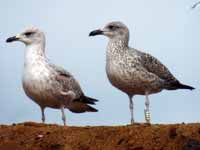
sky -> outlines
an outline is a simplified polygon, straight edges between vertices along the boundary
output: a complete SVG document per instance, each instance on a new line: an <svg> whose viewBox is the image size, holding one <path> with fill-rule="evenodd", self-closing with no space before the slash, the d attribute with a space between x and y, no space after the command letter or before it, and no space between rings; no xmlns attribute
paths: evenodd
<svg viewBox="0 0 200 150"><path fill-rule="evenodd" d="M78 126L92 125L96 126L103 125L125 125L130 123L129 102L127 95L123 93L111 85L107 78L105 70L105 55L108 39L102 36L94 37L88 37L89 32L102 27L109 22L114 21L121 21L129 27L130 33L130 46L151 54L157 58L168 67L175 77L183 83L194 86L196 89L193 91L186 90L164 91L150 96L151 119L152 123L165 123L200 122L200 86L199 82L200 76L200 27L200 6L193 10L190 7L197 1L195 0L135 0L125 0L121 1L111 0L103 0L99 1L89 0L80 1L76 0L71 1L67 0L48 1L46 0L21 0L19 1L7 0L1 2L0 9L1 26L0 33L0 47L1 51L0 60L0 124L9 124L30 121L41 122L41 115L40 108L31 100L24 93L21 82L23 67L25 46L21 43L17 42L9 44L4 41L9 37L15 35L31 25L39 28L45 32L46 36L46 53L49 59L54 63L63 67L73 74L80 84L86 95L100 100L95 107L100 111L96 113L91 113L73 114L66 109L67 124ZM136 122L144 122L145 96L134 96L134 102L135 108L134 113ZM61 115L60 110L48 108L45 111L47 123L53 123L62 124Z"/></svg>

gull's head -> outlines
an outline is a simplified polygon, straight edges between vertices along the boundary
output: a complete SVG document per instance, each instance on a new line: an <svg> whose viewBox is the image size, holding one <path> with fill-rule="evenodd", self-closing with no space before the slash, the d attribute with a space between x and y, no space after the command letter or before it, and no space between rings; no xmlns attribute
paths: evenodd
<svg viewBox="0 0 200 150"><path fill-rule="evenodd" d="M106 26L101 29L93 30L95 31L90 32L89 36L104 35L112 39L115 38L129 38L129 31L126 25L121 22L117 21L113 22L111 22L106 25Z"/></svg>
<svg viewBox="0 0 200 150"><path fill-rule="evenodd" d="M33 27L29 28L26 29L26 30L21 33L7 39L6 42L10 42L19 41L23 42L24 44L28 46L28 45L37 44L41 44L45 43L45 36L43 32L37 28Z"/></svg>

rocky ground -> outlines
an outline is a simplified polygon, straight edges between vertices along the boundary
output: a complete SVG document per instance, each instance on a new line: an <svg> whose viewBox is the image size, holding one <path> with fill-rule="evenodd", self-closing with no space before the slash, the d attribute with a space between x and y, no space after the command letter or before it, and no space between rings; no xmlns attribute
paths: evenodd
<svg viewBox="0 0 200 150"><path fill-rule="evenodd" d="M79 127L67 127L56 125L52 125L29 122L17 124L9 125L0 125L0 150L200 150L200 123L188 124L161 125L156 125L138 124L123 126L117 126Z"/></svg>

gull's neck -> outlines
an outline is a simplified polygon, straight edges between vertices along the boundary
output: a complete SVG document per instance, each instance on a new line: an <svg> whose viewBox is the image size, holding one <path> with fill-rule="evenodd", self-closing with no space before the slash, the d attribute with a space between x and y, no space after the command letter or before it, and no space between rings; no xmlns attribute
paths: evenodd
<svg viewBox="0 0 200 150"><path fill-rule="evenodd" d="M45 45L40 43L36 44L34 44L28 45L26 46L25 55L25 66L30 64L30 65L34 63L41 62L45 62L47 58L46 59L45 52Z"/></svg>
<svg viewBox="0 0 200 150"><path fill-rule="evenodd" d="M128 43L129 39L127 38L112 38L114 39L110 39L108 43L107 48L108 53L125 53L128 49L129 45L128 47Z"/></svg>

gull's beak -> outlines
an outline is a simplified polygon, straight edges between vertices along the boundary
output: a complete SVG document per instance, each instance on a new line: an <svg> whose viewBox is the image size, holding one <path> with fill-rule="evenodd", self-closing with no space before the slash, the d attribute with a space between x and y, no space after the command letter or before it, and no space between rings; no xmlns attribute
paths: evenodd
<svg viewBox="0 0 200 150"><path fill-rule="evenodd" d="M89 33L89 37L90 36L102 35L103 33L103 31L99 29L97 30L95 30Z"/></svg>
<svg viewBox="0 0 200 150"><path fill-rule="evenodd" d="M18 41L20 39L20 35L16 35L16 36L11 37L6 40L7 43L15 41Z"/></svg>

